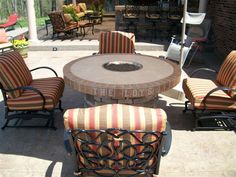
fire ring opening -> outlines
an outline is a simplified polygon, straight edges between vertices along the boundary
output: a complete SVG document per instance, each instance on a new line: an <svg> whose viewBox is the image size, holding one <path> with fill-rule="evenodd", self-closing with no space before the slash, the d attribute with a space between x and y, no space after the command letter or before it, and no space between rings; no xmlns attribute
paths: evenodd
<svg viewBox="0 0 236 177"><path fill-rule="evenodd" d="M134 71L139 70L143 67L140 63L127 61L111 61L113 62L108 62L104 64L103 65L104 68L111 71L116 71L123 72Z"/></svg>

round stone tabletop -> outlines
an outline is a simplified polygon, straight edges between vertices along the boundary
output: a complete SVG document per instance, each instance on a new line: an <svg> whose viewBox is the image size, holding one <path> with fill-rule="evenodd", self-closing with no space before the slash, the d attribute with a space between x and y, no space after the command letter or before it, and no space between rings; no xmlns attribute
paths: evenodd
<svg viewBox="0 0 236 177"><path fill-rule="evenodd" d="M170 89L179 83L180 79L181 71L178 65L170 61L151 56L136 54L104 54L102 55L96 55L80 58L70 62L71 63L66 64L63 70L64 74L65 83L71 87L83 93L99 97L109 97L117 99L134 98L153 96L155 96L162 92L166 91ZM117 63L133 63L136 65L141 66L140 68L133 71L113 71L104 67L108 62Z"/></svg>

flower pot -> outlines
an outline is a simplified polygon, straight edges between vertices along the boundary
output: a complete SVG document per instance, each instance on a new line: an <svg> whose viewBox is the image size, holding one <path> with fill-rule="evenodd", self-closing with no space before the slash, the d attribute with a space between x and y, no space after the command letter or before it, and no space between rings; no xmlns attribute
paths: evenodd
<svg viewBox="0 0 236 177"><path fill-rule="evenodd" d="M27 45L26 47L20 48L15 48L15 50L17 50L23 58L27 58L28 56L28 48L29 48Z"/></svg>

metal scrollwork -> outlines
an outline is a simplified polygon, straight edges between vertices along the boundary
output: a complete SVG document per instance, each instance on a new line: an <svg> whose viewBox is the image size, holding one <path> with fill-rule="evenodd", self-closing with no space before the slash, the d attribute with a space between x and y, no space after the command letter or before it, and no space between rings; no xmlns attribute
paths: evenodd
<svg viewBox="0 0 236 177"><path fill-rule="evenodd" d="M146 176L151 176L155 172L158 167L159 159L158 155L160 155L162 135L163 134L156 131L146 132L148 131L131 131L120 129L94 130L84 130L79 129L71 131L76 151L79 165L79 169L78 169L81 174L91 174L100 177L117 177L126 176L130 177L142 174Z"/></svg>

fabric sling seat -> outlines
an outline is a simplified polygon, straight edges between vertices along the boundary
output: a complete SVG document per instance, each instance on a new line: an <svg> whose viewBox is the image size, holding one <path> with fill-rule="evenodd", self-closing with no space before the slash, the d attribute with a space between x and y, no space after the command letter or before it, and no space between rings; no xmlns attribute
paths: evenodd
<svg viewBox="0 0 236 177"><path fill-rule="evenodd" d="M60 99L62 96L64 88L64 80L57 76L56 72L52 69L48 67L41 67L29 70L24 61L21 55L17 51L13 51L0 55L0 87L2 91L4 99L5 107L5 114L6 122L3 128L7 127L10 120L14 119L18 119L41 118L49 120L46 125L54 128L53 120L54 121L53 115L54 109L59 102L59 107L61 110L61 103ZM52 70L56 75L56 77L52 77L36 79L32 79L31 71L43 68ZM42 113L38 113L40 110ZM47 112L45 114L42 112Z"/></svg>
<svg viewBox="0 0 236 177"><path fill-rule="evenodd" d="M161 155L165 155L169 152L171 137L171 133L166 114L164 110L160 109L147 108L128 105L116 104L109 104L88 108L79 108L67 110L64 114L64 124L67 134L72 135L77 155L78 167L77 174L103 176L114 174L129 176L133 175L138 176L142 174L147 175L158 174ZM71 153L71 148L68 143L68 139L65 139L65 144L69 153Z"/></svg>
<svg viewBox="0 0 236 177"><path fill-rule="evenodd" d="M119 31L112 31L108 32L102 32L100 33L99 42L99 54L110 53L135 53L135 45L134 47L135 41L135 35L132 33L123 32Z"/></svg>
<svg viewBox="0 0 236 177"><path fill-rule="evenodd" d="M236 51L232 51L226 58L220 68L215 81L205 79L195 78L189 78L183 80L183 88L185 95L188 100L185 104L185 109L184 111L188 110L187 104L190 102L193 107L195 114L195 110L201 110L218 111L235 112L236 108ZM229 117L224 119L231 119L236 120L236 114L229 114ZM198 124L201 118L196 120ZM222 128L228 129L228 127L224 127ZM206 116L201 119L206 119ZM236 130L236 125L231 125L234 126ZM198 69L195 73L199 71ZM220 117L221 115L217 116Z"/></svg>

